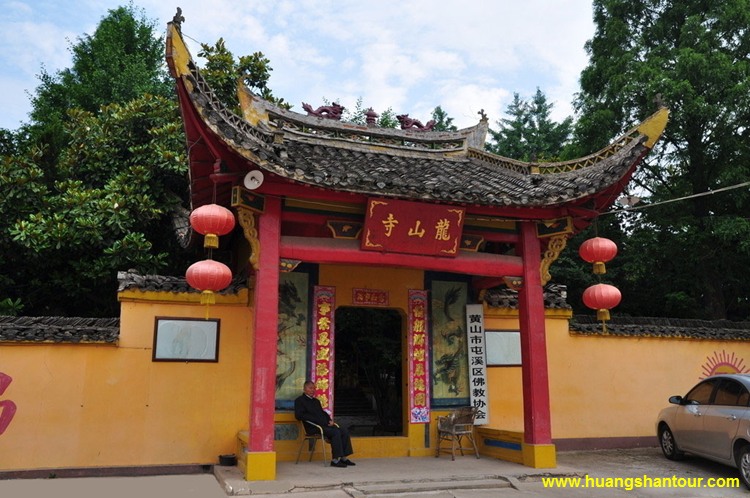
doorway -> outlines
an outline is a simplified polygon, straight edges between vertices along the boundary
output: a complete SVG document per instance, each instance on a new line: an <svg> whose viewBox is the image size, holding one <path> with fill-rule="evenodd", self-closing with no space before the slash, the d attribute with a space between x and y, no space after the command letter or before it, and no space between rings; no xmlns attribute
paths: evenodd
<svg viewBox="0 0 750 498"><path fill-rule="evenodd" d="M340 307L336 311L334 394L334 415L337 422L348 427L351 435L359 437L374 436L403 436L403 322L401 314L396 310L353 307Z"/></svg>

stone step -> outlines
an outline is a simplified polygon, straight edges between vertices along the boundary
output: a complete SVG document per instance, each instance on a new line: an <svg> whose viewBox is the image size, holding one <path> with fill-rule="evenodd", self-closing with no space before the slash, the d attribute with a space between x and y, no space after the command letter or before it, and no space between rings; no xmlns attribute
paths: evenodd
<svg viewBox="0 0 750 498"><path fill-rule="evenodd" d="M355 484L350 487L346 486L346 491L355 497L358 496L372 498L386 497L398 494L403 495L405 493L426 493L440 491L472 489L498 489L511 487L511 483L507 479L499 478L481 478L479 479L447 480L433 480L420 482L410 481L404 481L388 483L360 484Z"/></svg>

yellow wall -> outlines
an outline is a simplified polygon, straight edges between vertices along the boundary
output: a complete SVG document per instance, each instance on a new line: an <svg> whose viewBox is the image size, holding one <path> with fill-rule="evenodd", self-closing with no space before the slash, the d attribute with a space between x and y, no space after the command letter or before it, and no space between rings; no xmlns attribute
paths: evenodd
<svg viewBox="0 0 750 498"><path fill-rule="evenodd" d="M211 318L221 318L219 363L152 362L154 316L203 318L206 308L177 295L178 302L159 301L152 293L122 295L121 331L118 345L80 344L0 344L0 371L13 379L0 399L14 402L18 411L0 438L0 470L198 464L214 463L219 455L238 451L237 435L248 428L251 371L252 315L246 290L239 297L226 298L210 308ZM573 335L568 332L569 312L549 310L546 324L552 428L554 441L594 438L653 437L654 419L670 395L683 394L714 366L726 363L724 370L750 365L749 342ZM391 307L406 315L408 290L423 287L422 271L330 265L319 267L319 284L335 286L337 307L351 305L352 287L388 290ZM489 367L489 424L483 428L485 434L518 446L517 435L523 431L521 367ZM431 423L430 447L425 447L425 424L406 425L404 437L358 438L354 441L357 457L426 456L434 454L435 424ZM486 329L518 329L517 311L484 309ZM300 440L275 442L279 460L295 459ZM295 423L289 411L276 414L277 423ZM434 411L432 419L443 413ZM490 448L489 453L504 451Z"/></svg>
<svg viewBox="0 0 750 498"><path fill-rule="evenodd" d="M640 438L653 436L656 444L654 423L660 409L667 406L669 395L684 394L710 370L710 366L722 362L742 366L750 365L750 342L655 338L650 337L586 336L571 334L568 328L569 313L547 310L546 335L552 430L552 440L596 438ZM523 432L523 393L520 367L488 367L490 420L487 428ZM485 329L518 330L517 312L510 310L489 310L485 308ZM732 367L726 366L724 371L731 371Z"/></svg>
<svg viewBox="0 0 750 498"><path fill-rule="evenodd" d="M0 439L0 470L52 468L200 464L214 463L219 455L234 452L236 432L248 425L251 314L247 306L214 305L210 308L211 318L220 318L219 363L151 362L155 316L204 318L206 307L152 302L123 302L119 345L57 344L0 344L0 371L13 379L1 398L16 403L17 412Z"/></svg>
<svg viewBox="0 0 750 498"><path fill-rule="evenodd" d="M319 269L319 285L336 287L336 306L352 306L352 289L357 288L389 290L389 308L399 309L405 316L408 302L408 289L422 289L424 285L424 272L419 270L343 265L321 265Z"/></svg>
<svg viewBox="0 0 750 498"><path fill-rule="evenodd" d="M510 366L495 366L487 368L488 384L489 423L487 427L499 428L509 431L523 431L523 403L521 368ZM485 307L485 330L520 330L516 311L498 310L492 310Z"/></svg>
<svg viewBox="0 0 750 498"><path fill-rule="evenodd" d="M668 405L670 395L684 394L705 375L704 369L717 356L732 355L744 365L750 364L750 343L742 341L722 341L604 336L589 337L564 333L547 334L553 431L553 438L618 437L655 436L655 420L660 409Z"/></svg>

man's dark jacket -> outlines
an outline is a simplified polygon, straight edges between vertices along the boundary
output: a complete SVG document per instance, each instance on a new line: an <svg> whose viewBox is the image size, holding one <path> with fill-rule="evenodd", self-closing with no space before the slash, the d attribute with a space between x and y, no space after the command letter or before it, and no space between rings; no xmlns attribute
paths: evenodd
<svg viewBox="0 0 750 498"><path fill-rule="evenodd" d="M322 408L320 401L316 398L311 398L304 394L296 398L294 403L295 409L295 417L297 420L308 421L314 423L323 427L327 427L330 421L330 417ZM307 431L317 432L314 427L311 427L306 424L305 426Z"/></svg>

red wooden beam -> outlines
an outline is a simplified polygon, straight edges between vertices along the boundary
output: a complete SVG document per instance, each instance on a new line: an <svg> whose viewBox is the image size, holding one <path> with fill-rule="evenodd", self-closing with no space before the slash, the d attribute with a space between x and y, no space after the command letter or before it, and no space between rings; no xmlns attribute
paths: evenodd
<svg viewBox="0 0 750 498"><path fill-rule="evenodd" d="M362 223L364 218L361 216L357 218L348 217L332 212L328 214L309 213L290 211L282 211L282 222L317 224L325 226L327 222L332 220L341 221L354 221Z"/></svg>
<svg viewBox="0 0 750 498"><path fill-rule="evenodd" d="M367 251L360 250L360 241L354 240L311 238L285 236L281 238L280 257L324 264L358 264L410 268L485 276L522 276L523 265L521 257L482 253L461 252L457 257L453 258Z"/></svg>
<svg viewBox="0 0 750 498"><path fill-rule="evenodd" d="M472 280L472 288L479 290L488 289L500 286L501 285L505 285L505 281L503 277L480 277Z"/></svg>
<svg viewBox="0 0 750 498"><path fill-rule="evenodd" d="M482 236L485 241L513 244L518 243L519 238L516 233L508 233L485 231L478 230L472 227L472 230L465 230L463 234L469 234Z"/></svg>
<svg viewBox="0 0 750 498"><path fill-rule="evenodd" d="M292 197L302 199L313 199L338 202L357 203L364 203L368 197L361 194L351 193L325 189L316 186L312 186L301 183L294 183L276 176L268 172L269 177L264 182L256 191L258 193L268 195Z"/></svg>
<svg viewBox="0 0 750 498"><path fill-rule="evenodd" d="M512 220L543 220L560 218L566 216L564 209L560 207L527 207L481 206L472 204L456 203L466 207L466 216L476 215L480 215L504 218Z"/></svg>

